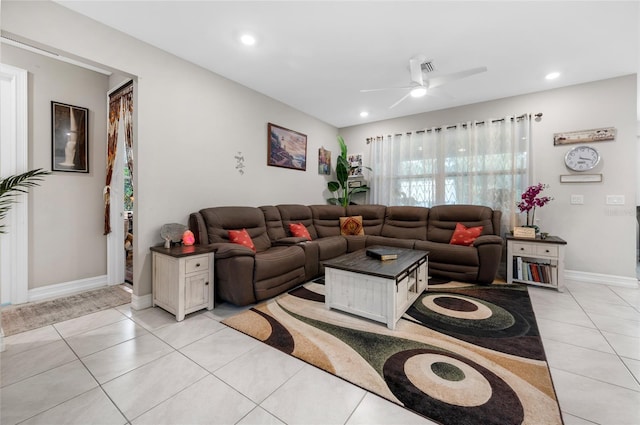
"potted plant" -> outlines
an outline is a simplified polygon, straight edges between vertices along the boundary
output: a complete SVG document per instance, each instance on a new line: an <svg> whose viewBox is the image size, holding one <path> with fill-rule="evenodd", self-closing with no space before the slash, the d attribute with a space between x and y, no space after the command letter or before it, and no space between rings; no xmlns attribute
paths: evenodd
<svg viewBox="0 0 640 425"><path fill-rule="evenodd" d="M522 200L516 205L520 212L526 212L526 225L522 227L531 227L535 229L536 233L539 233L539 229L537 225L535 225L535 213L536 207L542 207L552 200L554 199L548 196L540 197L539 195L548 185L540 183L529 187L522 193L521 198Z"/></svg>
<svg viewBox="0 0 640 425"><path fill-rule="evenodd" d="M38 181L41 181L43 176L50 174L50 171L40 169L36 169L21 174L0 179L0 222L2 221L9 211L12 203L17 202L17 197L21 194L27 193L29 188L38 185ZM5 225L0 223L0 234L5 233Z"/></svg>
<svg viewBox="0 0 640 425"><path fill-rule="evenodd" d="M341 154L337 157L336 170L336 177L337 181L330 181L327 185L329 191L332 192L333 196L327 200L329 204L347 206L351 203L351 199L354 194L368 191L369 187L365 185L353 188L349 188L348 183L348 178L351 171L358 167L352 167L348 160L347 150L347 146L344 140L341 136L337 137L340 146ZM370 169L368 166L364 168Z"/></svg>

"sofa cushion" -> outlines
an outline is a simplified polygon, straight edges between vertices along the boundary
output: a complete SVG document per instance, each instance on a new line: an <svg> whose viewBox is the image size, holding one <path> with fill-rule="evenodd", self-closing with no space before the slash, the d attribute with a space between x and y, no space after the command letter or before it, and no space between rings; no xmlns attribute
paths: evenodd
<svg viewBox="0 0 640 425"><path fill-rule="evenodd" d="M290 231L293 237L302 237L307 239L308 240L312 240L312 239L305 225L301 223L290 223L289 226Z"/></svg>
<svg viewBox="0 0 640 425"><path fill-rule="evenodd" d="M386 214L381 233L382 236L402 239L427 240L427 220L429 216L429 209L424 207L406 206L391 206L386 208Z"/></svg>
<svg viewBox="0 0 640 425"><path fill-rule="evenodd" d="M357 236L365 234L363 229L362 216L351 216L347 217L339 217L340 229L340 234L344 236Z"/></svg>
<svg viewBox="0 0 640 425"><path fill-rule="evenodd" d="M427 239L431 241L449 244L454 232L457 223L461 223L467 227L471 227L484 226L481 235L494 234L493 221L493 211L490 207L469 205L441 205L432 207L429 212L429 217L427 233Z"/></svg>
<svg viewBox="0 0 640 425"><path fill-rule="evenodd" d="M295 236L291 234L289 224L294 223L302 223L307 229L312 240L318 238L318 235L313 225L313 219L311 210L308 206L297 204L281 204L276 206L278 209L282 218L282 224L290 236Z"/></svg>
<svg viewBox="0 0 640 425"><path fill-rule="evenodd" d="M347 215L344 207L337 205L311 205L309 207L312 213L313 221L313 226L317 233L317 237L322 238L332 236L340 236L340 225L339 218Z"/></svg>
<svg viewBox="0 0 640 425"><path fill-rule="evenodd" d="M229 230L228 233L229 241L233 243L241 245L251 249L254 253L256 250L255 246L253 242L246 229L241 230Z"/></svg>
<svg viewBox="0 0 640 425"><path fill-rule="evenodd" d="M429 258L430 268L432 262L437 263L456 265L475 267L477 268L480 264L479 260L478 251L475 247L470 246L452 245L448 243L440 243L428 241L415 241L414 249L429 251Z"/></svg>
<svg viewBox="0 0 640 425"><path fill-rule="evenodd" d="M304 252L301 247L295 246L277 246L261 253L256 254L255 259L255 273L254 278L256 282L275 277L290 271L302 268L304 271L305 259Z"/></svg>
<svg viewBox="0 0 640 425"><path fill-rule="evenodd" d="M350 205L346 207L346 216L361 216L363 228L366 235L380 235L384 221L385 216L386 206L372 204L374 205Z"/></svg>
<svg viewBox="0 0 640 425"><path fill-rule="evenodd" d="M222 207L213 207L200 210L202 216L206 225L207 234L209 239L208 244L212 243L229 242L228 230L246 229L254 244L257 252L265 251L271 247L271 241L267 232L264 214L259 208L240 206L224 206Z"/></svg>
<svg viewBox="0 0 640 425"><path fill-rule="evenodd" d="M479 226L467 228L467 227L460 223L457 223L454 232L450 241L450 244L468 246L472 245L475 240L479 237L483 229L483 226Z"/></svg>
<svg viewBox="0 0 640 425"><path fill-rule="evenodd" d="M320 238L311 242L318 245L318 259L321 261L331 259L346 253L347 251L347 241L345 237L339 236Z"/></svg>

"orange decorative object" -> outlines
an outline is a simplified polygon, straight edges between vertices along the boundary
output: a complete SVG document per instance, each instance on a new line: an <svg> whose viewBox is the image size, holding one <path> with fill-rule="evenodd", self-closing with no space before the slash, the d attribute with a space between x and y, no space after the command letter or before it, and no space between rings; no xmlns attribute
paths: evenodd
<svg viewBox="0 0 640 425"><path fill-rule="evenodd" d="M189 230L187 230L183 233L182 240L183 244L187 246L193 245L195 242L195 237L193 233Z"/></svg>
<svg viewBox="0 0 640 425"><path fill-rule="evenodd" d="M484 226L470 227L468 228L461 223L457 223L454 232L450 241L450 244L468 246L472 245L476 238L478 238L481 234Z"/></svg>

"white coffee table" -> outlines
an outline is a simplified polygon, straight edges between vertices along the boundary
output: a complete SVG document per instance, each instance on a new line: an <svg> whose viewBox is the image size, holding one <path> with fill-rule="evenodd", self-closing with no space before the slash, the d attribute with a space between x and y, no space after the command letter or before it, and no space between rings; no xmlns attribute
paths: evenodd
<svg viewBox="0 0 640 425"><path fill-rule="evenodd" d="M325 306L329 309L339 310L386 324L389 329L395 329L396 323L422 292L426 290L428 285L428 251L389 247L383 247L397 252L398 259L382 261L366 256L366 249L347 254L325 262Z"/></svg>

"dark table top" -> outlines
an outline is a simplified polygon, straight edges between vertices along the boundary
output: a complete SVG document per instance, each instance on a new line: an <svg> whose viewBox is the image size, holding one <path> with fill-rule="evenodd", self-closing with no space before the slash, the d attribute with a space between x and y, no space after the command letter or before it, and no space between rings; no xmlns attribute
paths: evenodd
<svg viewBox="0 0 640 425"><path fill-rule="evenodd" d="M417 263L428 256L428 251L382 246L372 246L367 248L383 248L398 254L398 258L393 260L381 260L370 257L366 255L366 249L364 249L343 255L322 263L326 267L370 275L376 276L389 279L396 279Z"/></svg>
<svg viewBox="0 0 640 425"><path fill-rule="evenodd" d="M539 236L535 238L519 238L512 235L506 235L506 240L516 240L526 242L552 243L553 244L567 244L567 242L561 238L557 236L548 236L544 239L541 239Z"/></svg>
<svg viewBox="0 0 640 425"><path fill-rule="evenodd" d="M207 245L192 245L188 246L184 245L180 245L169 248L164 248L163 244L158 246L154 246L150 248L151 251L161 253L172 257L177 258L194 255L207 254L213 250Z"/></svg>

